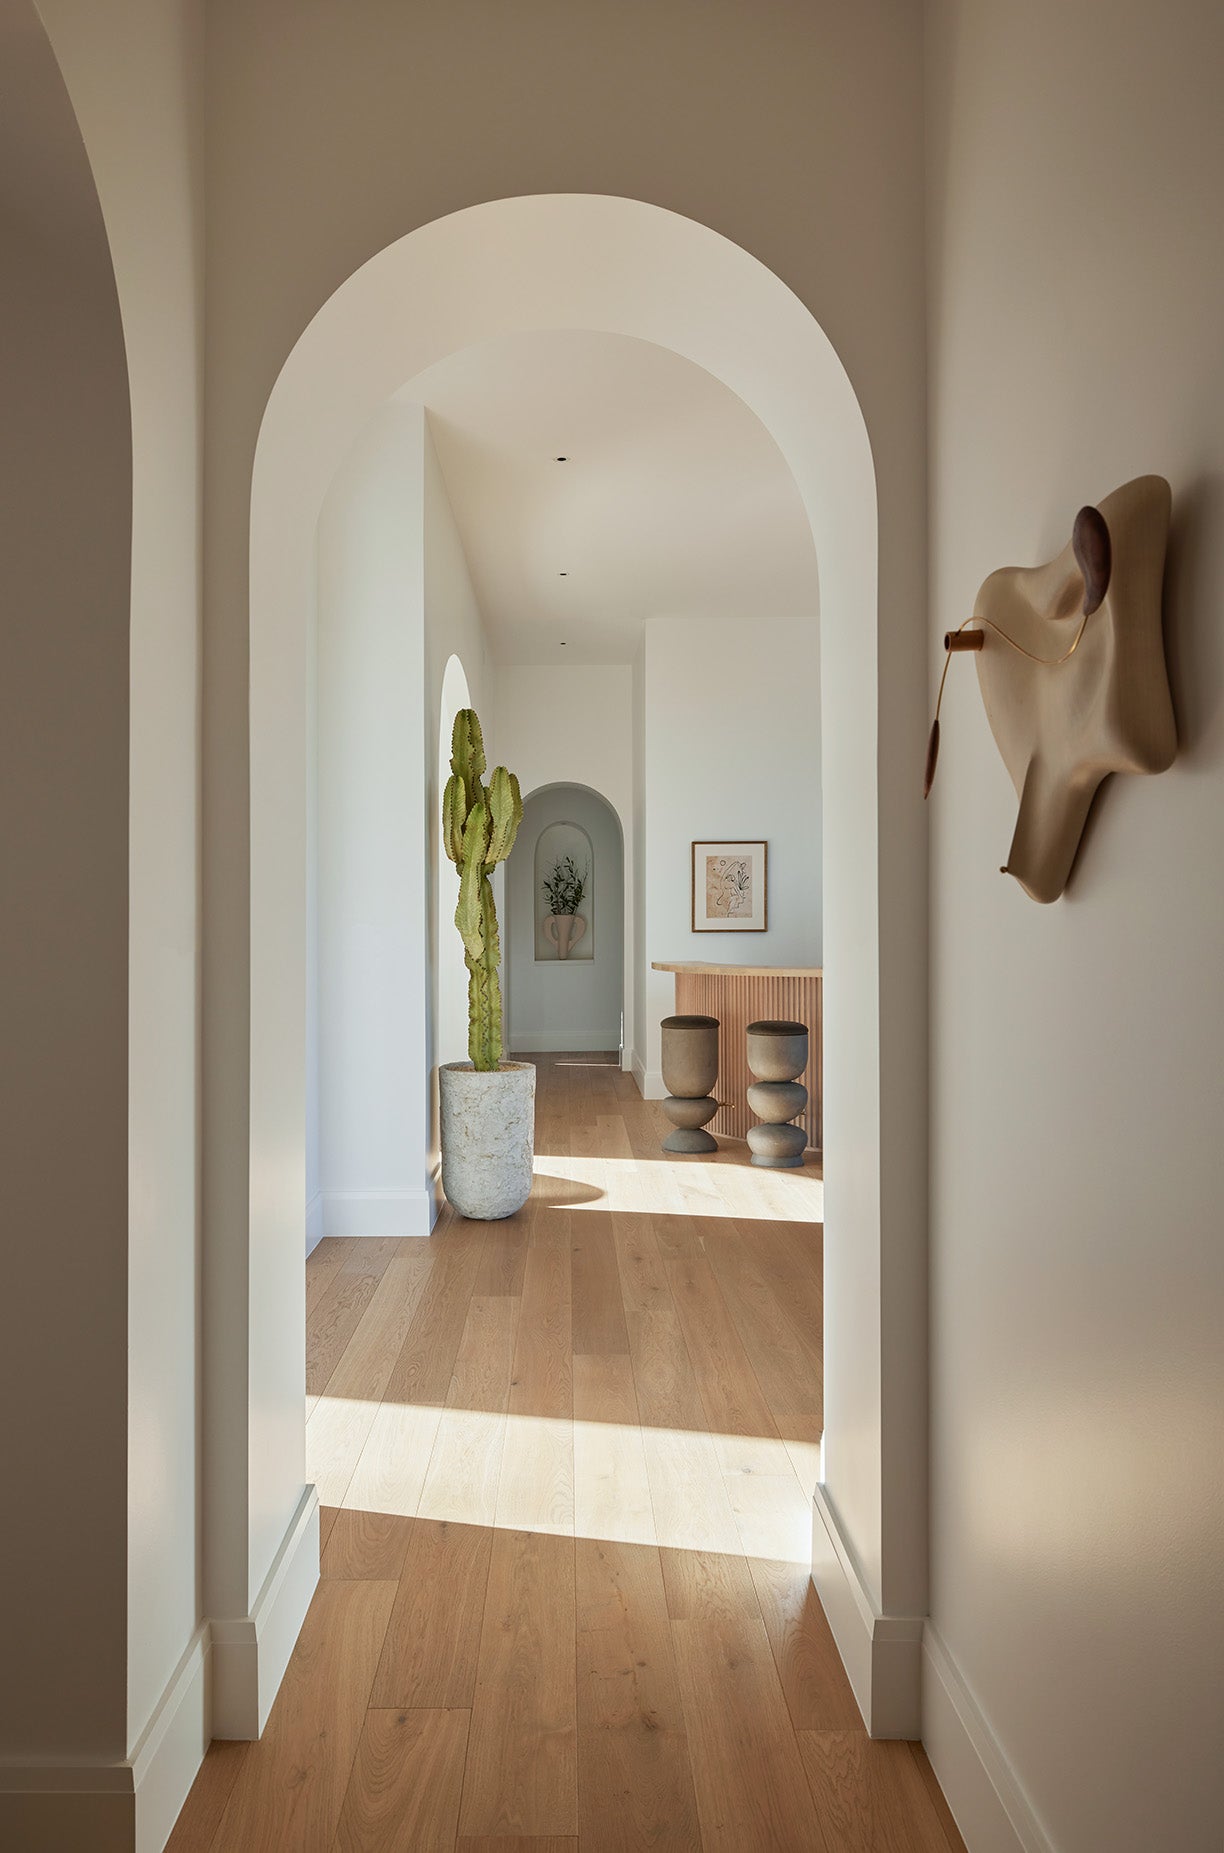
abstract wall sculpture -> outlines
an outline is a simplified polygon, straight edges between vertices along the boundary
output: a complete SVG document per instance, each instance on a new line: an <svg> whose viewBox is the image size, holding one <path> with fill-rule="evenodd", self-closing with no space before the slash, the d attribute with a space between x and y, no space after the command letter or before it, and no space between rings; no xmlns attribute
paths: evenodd
<svg viewBox="0 0 1224 1853"><path fill-rule="evenodd" d="M1171 501L1170 485L1159 476L1143 476L1120 487L1095 507L1080 509L1069 545L1047 566L996 570L982 583L972 617L945 637L946 660L927 755L924 796L931 790L939 747L939 707L953 654L974 652L987 718L1020 801L1016 829L1003 873L1012 875L1032 898L1045 904L1059 898L1066 886L1094 795L1109 772L1158 773L1172 764L1178 743L1163 646L1161 592Z"/></svg>

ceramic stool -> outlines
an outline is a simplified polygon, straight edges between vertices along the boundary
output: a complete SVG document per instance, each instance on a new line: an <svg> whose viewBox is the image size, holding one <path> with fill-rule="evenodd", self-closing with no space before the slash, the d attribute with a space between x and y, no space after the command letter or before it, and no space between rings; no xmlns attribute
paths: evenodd
<svg viewBox="0 0 1224 1853"><path fill-rule="evenodd" d="M665 1140L662 1148L669 1153L698 1154L717 1150L717 1142L704 1128L721 1104L711 1095L718 1076L719 1019L697 1015L678 1015L661 1020L662 1072L669 1096L660 1104L675 1129Z"/></svg>
<svg viewBox="0 0 1224 1853"><path fill-rule="evenodd" d="M808 1090L797 1078L805 1072L808 1061L809 1033L806 1026L798 1022L765 1020L747 1026L747 1066L756 1079L747 1089L748 1105L761 1123L750 1127L747 1134L753 1165L770 1168L792 1168L802 1166L807 1140L805 1129L790 1123L807 1107Z"/></svg>

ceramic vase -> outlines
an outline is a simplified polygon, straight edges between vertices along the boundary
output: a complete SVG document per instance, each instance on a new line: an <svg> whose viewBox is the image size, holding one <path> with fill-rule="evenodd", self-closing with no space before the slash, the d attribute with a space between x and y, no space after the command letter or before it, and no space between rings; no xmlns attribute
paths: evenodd
<svg viewBox="0 0 1224 1853"><path fill-rule="evenodd" d="M571 914L549 914L544 917L543 928L545 936L556 946L558 959L567 959L572 948L578 944L584 936L587 929L587 922L584 916Z"/></svg>

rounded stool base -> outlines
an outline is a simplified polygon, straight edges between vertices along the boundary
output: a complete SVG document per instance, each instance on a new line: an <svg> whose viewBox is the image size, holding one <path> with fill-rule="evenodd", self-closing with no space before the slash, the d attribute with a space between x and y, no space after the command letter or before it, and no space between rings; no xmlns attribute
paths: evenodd
<svg viewBox="0 0 1224 1853"><path fill-rule="evenodd" d="M678 1129L670 1134L663 1143L662 1149L668 1153L694 1155L718 1151L717 1141L711 1134L699 1129Z"/></svg>

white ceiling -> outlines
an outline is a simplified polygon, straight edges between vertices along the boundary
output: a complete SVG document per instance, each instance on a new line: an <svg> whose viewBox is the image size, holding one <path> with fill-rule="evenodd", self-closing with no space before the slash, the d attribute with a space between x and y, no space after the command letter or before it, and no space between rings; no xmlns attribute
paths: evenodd
<svg viewBox="0 0 1224 1853"><path fill-rule="evenodd" d="M540 330L502 337L456 353L410 382L401 394L428 407L434 440L496 659L510 664L623 663L633 660L643 619L654 616L769 618L817 612L816 563L811 533L796 486L774 441L752 411L712 375L666 349L629 337L579 330Z"/></svg>

